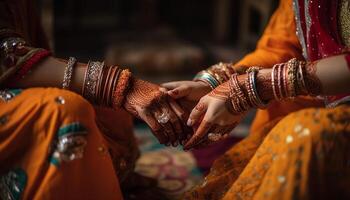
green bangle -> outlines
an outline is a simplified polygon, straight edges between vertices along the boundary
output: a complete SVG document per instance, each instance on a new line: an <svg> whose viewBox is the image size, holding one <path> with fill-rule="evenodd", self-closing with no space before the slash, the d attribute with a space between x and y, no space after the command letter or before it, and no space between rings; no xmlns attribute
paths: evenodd
<svg viewBox="0 0 350 200"><path fill-rule="evenodd" d="M218 86L220 85L219 81L212 76L212 75L207 72L204 71L199 73L194 77L194 81L198 81L199 80L204 81L208 83L212 89L214 89Z"/></svg>

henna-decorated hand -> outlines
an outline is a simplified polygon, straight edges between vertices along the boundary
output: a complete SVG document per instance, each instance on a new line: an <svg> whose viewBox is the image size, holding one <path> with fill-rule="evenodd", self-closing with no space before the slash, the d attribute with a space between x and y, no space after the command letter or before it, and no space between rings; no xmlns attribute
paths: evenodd
<svg viewBox="0 0 350 200"><path fill-rule="evenodd" d="M133 78L131 81L130 89L127 94L125 99L124 108L133 115L145 121L150 127L153 133L157 138L161 144L177 146L182 139L186 137L183 126L180 120L184 121L184 112L181 108L173 99L169 98L165 91L157 85L139 79ZM159 119L163 117L163 121ZM166 120L164 116L167 118Z"/></svg>
<svg viewBox="0 0 350 200"><path fill-rule="evenodd" d="M202 97L197 105L192 111L188 120L187 125L195 127L196 130L195 133L185 145L183 149L189 149L194 148L198 145L202 146L202 144L209 143L205 140L210 140L208 136L211 132L211 135L222 135L223 137L232 131L241 120L245 114L240 114L238 115L233 113L229 97L230 88L228 82L226 82L215 89L210 93L206 96Z"/></svg>

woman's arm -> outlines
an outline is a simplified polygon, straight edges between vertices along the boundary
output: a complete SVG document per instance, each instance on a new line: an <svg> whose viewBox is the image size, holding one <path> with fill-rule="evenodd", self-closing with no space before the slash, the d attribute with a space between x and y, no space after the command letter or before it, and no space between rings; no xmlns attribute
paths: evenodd
<svg viewBox="0 0 350 200"><path fill-rule="evenodd" d="M42 87L56 87L61 88L63 82L64 72L67 65L67 61L61 59L57 59L53 57L48 57L40 62L27 74L23 78L18 80L14 82L10 82L10 87L17 88ZM77 64L73 69L71 84L70 89L76 93L81 94L82 89L84 80L84 76L86 69L86 64L81 63L77 63Z"/></svg>
<svg viewBox="0 0 350 200"><path fill-rule="evenodd" d="M186 149L193 148L203 140L210 139L209 133L215 133L222 135L228 132L227 127L232 128L241 120L241 116L247 111L252 108L262 108L267 106L267 104L273 100L281 101L285 99L302 95L329 95L350 94L350 73L347 55L339 55L308 63L292 59L286 63L276 65L271 69L260 69L262 70L253 69L246 74L238 76L232 76L229 81L221 85L200 100L196 107L191 112L188 122L189 126L198 127L195 133L185 145Z"/></svg>
<svg viewBox="0 0 350 200"><path fill-rule="evenodd" d="M301 90L297 88L297 95L321 95L330 96L335 95L346 94L350 93L350 70L349 65L346 58L349 55L345 54L343 55L339 55L326 58L317 61L311 62L306 64L305 69L305 82L306 90ZM270 101L275 99L271 82L272 82L272 69L264 69L260 70L257 76L257 85L259 94L264 101Z"/></svg>

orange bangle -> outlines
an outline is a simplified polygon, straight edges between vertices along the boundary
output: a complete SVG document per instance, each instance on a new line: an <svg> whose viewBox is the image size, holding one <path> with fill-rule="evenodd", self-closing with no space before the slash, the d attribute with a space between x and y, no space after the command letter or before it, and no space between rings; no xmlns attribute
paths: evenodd
<svg viewBox="0 0 350 200"><path fill-rule="evenodd" d="M117 84L114 92L113 93L112 98L113 104L113 108L117 108L121 107L124 101L126 93L129 87L130 80L132 76L132 74L128 69L121 71L120 77Z"/></svg>

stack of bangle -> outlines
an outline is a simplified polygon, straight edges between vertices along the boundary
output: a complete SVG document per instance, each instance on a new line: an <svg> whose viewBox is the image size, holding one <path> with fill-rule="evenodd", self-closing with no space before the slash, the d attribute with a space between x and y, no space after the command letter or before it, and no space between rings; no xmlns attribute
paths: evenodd
<svg viewBox="0 0 350 200"><path fill-rule="evenodd" d="M235 73L235 71L231 63L221 63L221 62L217 64L212 66L207 69L200 72L195 76L194 81L201 81L206 83L213 89L217 87L219 85L229 80L231 75Z"/></svg>
<svg viewBox="0 0 350 200"><path fill-rule="evenodd" d="M105 106L112 107L119 107L122 105L131 75L131 73L127 70L123 70L116 66L106 67L104 63L98 62L89 62L86 69L84 82L83 86L82 95L91 102L95 104Z"/></svg>
<svg viewBox="0 0 350 200"><path fill-rule="evenodd" d="M229 80L230 96L231 103L234 113L241 113L247 111L251 108L266 108L267 106L267 102L263 102L259 96L256 85L257 81L256 80L259 69L258 67L252 67L247 70L247 79L243 82L245 83L240 84L238 78L238 74L233 74ZM243 85L244 89L240 86Z"/></svg>
<svg viewBox="0 0 350 200"><path fill-rule="evenodd" d="M306 63L302 61L297 61L296 59L292 59L288 61L289 62L274 65L271 73L271 77L272 91L274 96L276 100L283 100L283 99L296 97L298 95L303 94L307 91L304 78ZM257 88L257 76L259 72L259 67L251 67L246 71L247 77L241 84L238 79L238 74L233 74L229 80L230 96L230 100L232 107L233 113L241 113L246 111L252 108L266 108L268 103L263 101L259 95Z"/></svg>
<svg viewBox="0 0 350 200"><path fill-rule="evenodd" d="M304 76L305 61L298 61L294 58L285 63L273 65L275 66L272 69L271 76L272 88L274 96L276 100L280 100L288 98L292 98L306 91Z"/></svg>

